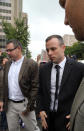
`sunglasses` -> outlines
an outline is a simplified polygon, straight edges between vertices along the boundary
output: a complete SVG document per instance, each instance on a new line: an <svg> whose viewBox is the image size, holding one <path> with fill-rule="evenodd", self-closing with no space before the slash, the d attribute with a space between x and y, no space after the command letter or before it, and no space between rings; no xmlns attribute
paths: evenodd
<svg viewBox="0 0 84 131"><path fill-rule="evenodd" d="M17 48L19 46L14 47L16 48L11 49L7 49L6 52L11 52Z"/></svg>

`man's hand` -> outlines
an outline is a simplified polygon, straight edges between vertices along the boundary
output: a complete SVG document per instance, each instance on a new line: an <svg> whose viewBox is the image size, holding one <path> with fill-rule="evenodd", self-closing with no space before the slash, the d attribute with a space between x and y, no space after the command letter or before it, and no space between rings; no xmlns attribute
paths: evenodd
<svg viewBox="0 0 84 131"><path fill-rule="evenodd" d="M48 127L46 120L47 116L45 111L41 111L40 114L42 125L43 128L45 129L49 128Z"/></svg>
<svg viewBox="0 0 84 131"><path fill-rule="evenodd" d="M30 110L28 107L26 110L22 112L23 117L24 116L29 115L27 114L31 111Z"/></svg>
<svg viewBox="0 0 84 131"><path fill-rule="evenodd" d="M0 102L0 112L4 111L3 110L3 102Z"/></svg>
<svg viewBox="0 0 84 131"><path fill-rule="evenodd" d="M67 118L69 121L67 125L66 126L67 129L70 130L70 118L70 114L66 116L66 120Z"/></svg>
<svg viewBox="0 0 84 131"><path fill-rule="evenodd" d="M24 116L28 115L29 112L26 110L22 112L23 117Z"/></svg>

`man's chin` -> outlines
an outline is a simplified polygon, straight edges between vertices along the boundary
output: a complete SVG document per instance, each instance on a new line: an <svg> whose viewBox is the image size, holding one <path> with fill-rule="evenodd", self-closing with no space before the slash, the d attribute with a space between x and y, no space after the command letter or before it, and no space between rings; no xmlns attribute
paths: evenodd
<svg viewBox="0 0 84 131"><path fill-rule="evenodd" d="M13 57L10 56L9 58L12 60L14 60Z"/></svg>
<svg viewBox="0 0 84 131"><path fill-rule="evenodd" d="M79 41L84 41L84 34L80 35L82 34L79 34L75 33L75 38Z"/></svg>
<svg viewBox="0 0 84 131"><path fill-rule="evenodd" d="M51 61L56 64L59 63L55 60Z"/></svg>
<svg viewBox="0 0 84 131"><path fill-rule="evenodd" d="M56 59L51 59L52 62L57 64L58 63Z"/></svg>
<svg viewBox="0 0 84 131"><path fill-rule="evenodd" d="M54 63L55 63L55 60L50 60Z"/></svg>

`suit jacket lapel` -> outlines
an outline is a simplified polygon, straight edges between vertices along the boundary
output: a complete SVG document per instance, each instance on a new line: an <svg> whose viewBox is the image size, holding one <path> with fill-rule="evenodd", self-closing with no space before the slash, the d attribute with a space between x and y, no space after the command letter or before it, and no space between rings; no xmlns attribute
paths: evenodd
<svg viewBox="0 0 84 131"><path fill-rule="evenodd" d="M10 66L12 62L13 61L9 61L7 66L6 69L6 73L8 74Z"/></svg>
<svg viewBox="0 0 84 131"><path fill-rule="evenodd" d="M9 61L6 66L5 69L6 67L5 75L5 79L6 77L5 82L8 87L8 74L10 66L12 62L13 61Z"/></svg>
<svg viewBox="0 0 84 131"><path fill-rule="evenodd" d="M51 61L48 65L47 74L46 72L47 82L47 88L50 95L51 83L51 73L52 63Z"/></svg>
<svg viewBox="0 0 84 131"><path fill-rule="evenodd" d="M69 76L69 74L72 68L72 64L73 64L70 59L67 58L65 65L63 74L61 84L61 88L63 85L66 81L66 80Z"/></svg>
<svg viewBox="0 0 84 131"><path fill-rule="evenodd" d="M25 66L28 59L24 57L24 59L20 70L19 77L19 82L21 80L22 76L26 66Z"/></svg>
<svg viewBox="0 0 84 131"><path fill-rule="evenodd" d="M27 60L27 58L24 58L20 71L19 76L19 82L21 80L23 72L24 72L26 65L25 67ZM8 83L8 74L10 66L12 62L13 61L9 61L9 62L6 68L6 72L5 75L7 76L5 76L7 79L6 78L7 82L5 83Z"/></svg>

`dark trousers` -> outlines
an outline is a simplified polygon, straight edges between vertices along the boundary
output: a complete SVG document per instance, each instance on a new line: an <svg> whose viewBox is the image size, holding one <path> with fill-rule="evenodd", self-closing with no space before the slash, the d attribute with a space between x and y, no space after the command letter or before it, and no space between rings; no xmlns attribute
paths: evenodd
<svg viewBox="0 0 84 131"><path fill-rule="evenodd" d="M7 121L6 114L4 111L2 112L1 113L1 118L0 125L0 129L4 130L8 129Z"/></svg>
<svg viewBox="0 0 84 131"><path fill-rule="evenodd" d="M50 112L48 115L48 129L46 130L43 129L43 131L68 131L68 129L66 129L66 126L68 122L66 118L66 116L63 112L63 114L59 112Z"/></svg>

